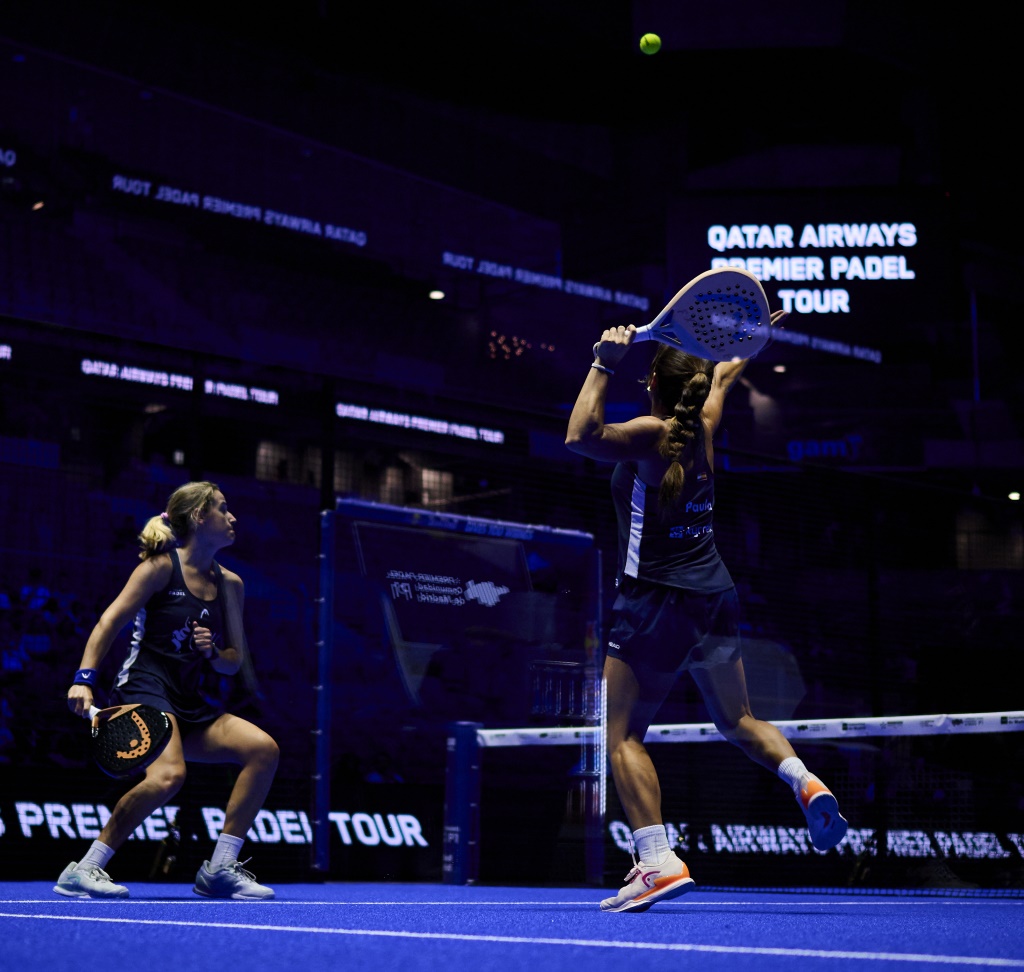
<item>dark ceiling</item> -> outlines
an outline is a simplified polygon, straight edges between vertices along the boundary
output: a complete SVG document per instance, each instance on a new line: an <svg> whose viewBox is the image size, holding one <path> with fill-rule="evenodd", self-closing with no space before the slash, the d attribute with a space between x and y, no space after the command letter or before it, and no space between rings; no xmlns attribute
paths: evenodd
<svg viewBox="0 0 1024 972"><path fill-rule="evenodd" d="M1016 327L1016 281L1021 272L1019 163L1013 125L1020 86L1014 36L1001 7L972 5L969 16L906 2L823 3L805 0L769 5L743 0L714 5L665 0L533 0L362 5L315 0L268 6L180 2L156 6L110 0L86 5L36 0L3 5L0 35L231 110L558 221L592 261L654 263L663 257L664 215L672 195L695 189L792 189L811 176L818 186L926 187L950 195L964 276L977 286L1003 346L1012 346ZM462 147L449 140L411 137L417 113L488 134ZM489 164L505 144L544 162L530 167ZM653 57L638 52L638 38L646 30L661 34L665 46ZM616 245L602 243L600 227L615 227Z"/></svg>
<svg viewBox="0 0 1024 972"><path fill-rule="evenodd" d="M436 101L452 109L572 126L604 125L618 138L657 148L684 145L674 156L687 173L777 146L897 146L903 159L898 178L909 185L938 184L963 197L963 217L970 234L997 246L1015 245L1016 232L1005 232L1007 207L1016 203L1018 162L1010 133L1019 81L1010 26L972 6L970 20L905 2L824 3L796 0L771 7L745 0L713 5L665 0L534 0L367 5L311 0L269 6L183 2L156 6L110 1L85 5L39 0L4 4L0 34L218 103L228 101L258 117L281 112L268 89L275 74L293 93L291 123L299 129L312 123L301 107L301 94L334 90L339 82L366 83ZM661 34L665 46L652 58L639 53L637 39L647 29ZM735 136L721 134L725 118L739 126ZM681 186L684 174L676 168L668 185ZM319 136L331 132L321 118Z"/></svg>

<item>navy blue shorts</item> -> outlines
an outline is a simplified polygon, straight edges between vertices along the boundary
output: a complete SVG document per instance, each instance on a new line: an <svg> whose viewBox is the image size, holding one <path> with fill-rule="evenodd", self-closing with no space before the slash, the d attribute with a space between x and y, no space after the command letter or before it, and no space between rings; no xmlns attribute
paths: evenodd
<svg viewBox="0 0 1024 972"><path fill-rule="evenodd" d="M183 737L190 732L208 726L221 715L222 711L199 699L194 707L186 708L180 704L170 702L168 688L157 678L147 673L133 671L125 683L112 692L109 704L114 705L141 703L153 706L163 712L173 714L176 718Z"/></svg>
<svg viewBox="0 0 1024 972"><path fill-rule="evenodd" d="M741 657L739 629L739 600L735 587L721 592L706 594L625 578L622 582L613 609L613 622L608 642L607 654L634 665L644 665L658 672L680 672L694 668L709 668Z"/></svg>

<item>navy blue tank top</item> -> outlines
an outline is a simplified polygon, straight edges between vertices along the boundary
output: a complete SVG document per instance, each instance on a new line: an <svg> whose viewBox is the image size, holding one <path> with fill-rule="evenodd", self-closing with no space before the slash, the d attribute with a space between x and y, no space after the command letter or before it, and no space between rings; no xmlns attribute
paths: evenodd
<svg viewBox="0 0 1024 972"><path fill-rule="evenodd" d="M733 587L733 581L715 546L713 533L714 477L701 441L693 451L695 456L692 468L686 472L682 495L667 518L659 517L658 484L645 484L638 476L636 462L621 462L616 465L611 478L611 488L618 529L618 585L626 577L703 593L721 592Z"/></svg>
<svg viewBox="0 0 1024 972"><path fill-rule="evenodd" d="M134 691L149 695L163 694L173 711L186 720L200 720L217 715L219 708L202 689L205 678L210 676L210 665L194 645L192 633L193 622L210 630L215 646L222 650L226 643L222 597L223 575L218 563L213 564L217 597L208 601L195 596L185 584L177 551L171 548L172 576L167 586L150 598L135 618L131 648L117 676L114 689L121 698L130 699Z"/></svg>

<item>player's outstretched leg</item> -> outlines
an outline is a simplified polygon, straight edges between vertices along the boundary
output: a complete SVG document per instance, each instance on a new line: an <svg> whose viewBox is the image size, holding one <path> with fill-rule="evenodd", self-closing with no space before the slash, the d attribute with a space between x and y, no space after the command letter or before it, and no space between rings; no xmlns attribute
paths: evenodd
<svg viewBox="0 0 1024 972"><path fill-rule="evenodd" d="M804 813L813 846L820 851L831 849L841 842L848 830L848 821L840 814L837 800L830 790L817 776L810 772L798 757L793 756L781 761L777 771L778 776L790 785L797 801Z"/></svg>
<svg viewBox="0 0 1024 972"><path fill-rule="evenodd" d="M831 849L841 842L848 830L848 822L839 812L838 803L834 795L820 779L812 774L806 774L796 791L797 800L804 812L813 846L820 851Z"/></svg>

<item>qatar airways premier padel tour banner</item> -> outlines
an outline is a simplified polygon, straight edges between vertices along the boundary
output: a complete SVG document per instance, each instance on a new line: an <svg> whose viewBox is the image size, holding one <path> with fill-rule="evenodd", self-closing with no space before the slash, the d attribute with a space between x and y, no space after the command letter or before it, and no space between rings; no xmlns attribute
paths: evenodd
<svg viewBox="0 0 1024 972"><path fill-rule="evenodd" d="M329 874L369 880L379 878L383 864L408 876L441 877L441 812L437 795L414 787L368 787L337 798L327 815L327 825L319 836L311 807L299 792L274 791L246 835L248 851L258 871L272 880L303 880L312 870L314 858L329 861ZM117 800L106 791L101 796L88 771L48 783L7 772L0 801L0 877L35 880L56 874L98 838ZM136 829L117 856L117 876L136 881L150 873L152 863L167 845L180 846L180 855L200 859L208 857L224 825L223 793L197 792L185 804L173 803L156 810ZM321 835L329 842L326 856L316 843Z"/></svg>
<svg viewBox="0 0 1024 972"><path fill-rule="evenodd" d="M0 839L9 830L28 840L96 839L112 813L104 803L86 803L41 802L14 800L10 825L5 820L7 808L0 804ZM397 813L331 811L328 815L332 837L344 845L430 847L417 815L410 813ZM292 809L261 809L246 837L253 843L307 845L313 842L312 826L307 811ZM168 837L180 808L170 804L155 811L133 833L131 840L160 841ZM226 818L223 808L203 806L200 811L206 838L216 841Z"/></svg>
<svg viewBox="0 0 1024 972"><path fill-rule="evenodd" d="M676 203L669 225L669 275L679 286L705 270L729 266L745 270L761 280L771 309L791 314L775 341L880 364L888 352L919 343L953 313L952 247L945 201L923 194L838 190L812 193L758 193L700 197Z"/></svg>

